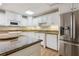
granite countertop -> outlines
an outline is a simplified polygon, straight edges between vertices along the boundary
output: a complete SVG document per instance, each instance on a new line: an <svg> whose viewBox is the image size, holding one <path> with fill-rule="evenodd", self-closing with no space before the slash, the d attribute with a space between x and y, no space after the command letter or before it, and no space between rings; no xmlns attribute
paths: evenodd
<svg viewBox="0 0 79 59"><path fill-rule="evenodd" d="M42 32L55 32L60 31L58 29L53 27L54 28L46 28L34 27L25 27L21 26L23 27L19 26L11 26L13 27L9 26L7 26L3 27L5 26L0 26L0 32L5 32L14 31L18 31L29 32L33 32L37 31Z"/></svg>
<svg viewBox="0 0 79 59"><path fill-rule="evenodd" d="M50 32L44 32L36 31L39 33L51 34L58 35L60 33L58 31Z"/></svg>
<svg viewBox="0 0 79 59"><path fill-rule="evenodd" d="M23 36L20 37L16 39L10 40L4 40L6 41L1 40L0 43L0 56L5 56L13 53L28 47L37 43L41 42L43 40L37 39L38 40L35 39L34 41L34 38L29 38L23 35Z"/></svg>

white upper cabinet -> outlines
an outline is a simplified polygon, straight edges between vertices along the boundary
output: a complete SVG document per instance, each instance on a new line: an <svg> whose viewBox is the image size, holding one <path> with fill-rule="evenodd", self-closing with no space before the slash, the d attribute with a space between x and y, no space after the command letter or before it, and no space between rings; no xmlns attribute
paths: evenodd
<svg viewBox="0 0 79 59"><path fill-rule="evenodd" d="M37 18L33 18L33 26L39 26L39 23L42 23L42 17L35 17Z"/></svg>
<svg viewBox="0 0 79 59"><path fill-rule="evenodd" d="M43 15L41 19L41 23L47 23L48 21L48 16L47 15Z"/></svg>
<svg viewBox="0 0 79 59"><path fill-rule="evenodd" d="M56 12L54 13L53 13L41 16L38 17L33 19L33 25L38 26L40 22L41 23L45 23L47 25L59 25L60 18L59 13L60 12Z"/></svg>
<svg viewBox="0 0 79 59"><path fill-rule="evenodd" d="M6 11L6 18L8 23L6 24L10 25L10 21L12 20L16 20L14 18L15 15L13 13Z"/></svg>
<svg viewBox="0 0 79 59"><path fill-rule="evenodd" d="M46 15L42 15L44 16L40 16L36 18L37 24L37 25L44 24L48 24L48 16Z"/></svg>
<svg viewBox="0 0 79 59"><path fill-rule="evenodd" d="M22 18L20 24L18 25L23 26L27 26L28 24L28 19L26 18Z"/></svg>
<svg viewBox="0 0 79 59"><path fill-rule="evenodd" d="M59 10L60 14L66 13L72 11L72 4L70 3L63 3L59 5Z"/></svg>
<svg viewBox="0 0 79 59"><path fill-rule="evenodd" d="M59 5L59 10L60 14L67 13L73 11L79 10L79 3L63 3Z"/></svg>
<svg viewBox="0 0 79 59"><path fill-rule="evenodd" d="M33 24L32 25L34 26L38 26L38 19L40 18L33 18Z"/></svg>
<svg viewBox="0 0 79 59"><path fill-rule="evenodd" d="M33 26L33 18L30 16L27 17L27 23L28 21L27 26Z"/></svg>
<svg viewBox="0 0 79 59"><path fill-rule="evenodd" d="M15 13L15 18L17 21L21 21L22 19L22 15L16 14Z"/></svg>
<svg viewBox="0 0 79 59"><path fill-rule="evenodd" d="M21 22L22 18L22 16L16 13L11 12L7 11L6 12L6 18L8 22L8 25L10 25L10 21L14 21L19 23L18 26Z"/></svg>
<svg viewBox="0 0 79 59"><path fill-rule="evenodd" d="M79 10L79 3L73 3L72 7L73 5L73 9L74 11Z"/></svg>
<svg viewBox="0 0 79 59"><path fill-rule="evenodd" d="M48 21L47 19L48 24L53 25L59 25L59 20L60 22L59 18L60 19L59 13L57 12L49 14L48 15Z"/></svg>
<svg viewBox="0 0 79 59"><path fill-rule="evenodd" d="M6 16L8 20L15 20L15 14L11 12L6 11Z"/></svg>
<svg viewBox="0 0 79 59"><path fill-rule="evenodd" d="M7 20L5 14L6 13L0 12L0 25L7 25Z"/></svg>

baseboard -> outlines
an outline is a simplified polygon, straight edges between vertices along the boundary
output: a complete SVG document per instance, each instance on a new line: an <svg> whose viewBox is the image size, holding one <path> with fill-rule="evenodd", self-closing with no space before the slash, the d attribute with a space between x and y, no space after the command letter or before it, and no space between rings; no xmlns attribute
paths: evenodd
<svg viewBox="0 0 79 59"><path fill-rule="evenodd" d="M48 47L45 48L47 48L55 51L57 52L59 51Z"/></svg>
<svg viewBox="0 0 79 59"><path fill-rule="evenodd" d="M53 50L57 52L59 51L54 49L53 49L46 46L46 48L51 49L49 50ZM42 45L41 45L42 47L44 46Z"/></svg>

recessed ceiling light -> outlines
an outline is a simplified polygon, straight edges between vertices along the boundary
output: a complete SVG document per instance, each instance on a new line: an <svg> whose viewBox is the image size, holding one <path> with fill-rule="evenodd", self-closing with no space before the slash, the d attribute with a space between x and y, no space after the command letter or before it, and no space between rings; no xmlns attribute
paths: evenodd
<svg viewBox="0 0 79 59"><path fill-rule="evenodd" d="M33 15L35 13L33 11L29 10L28 9L25 13L29 15Z"/></svg>

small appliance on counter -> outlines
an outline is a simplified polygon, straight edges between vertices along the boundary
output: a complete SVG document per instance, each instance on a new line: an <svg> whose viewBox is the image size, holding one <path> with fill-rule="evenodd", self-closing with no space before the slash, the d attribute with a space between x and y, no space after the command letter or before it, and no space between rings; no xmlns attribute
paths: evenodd
<svg viewBox="0 0 79 59"><path fill-rule="evenodd" d="M21 21L15 20L10 20L10 25L13 26L18 26L20 22Z"/></svg>

